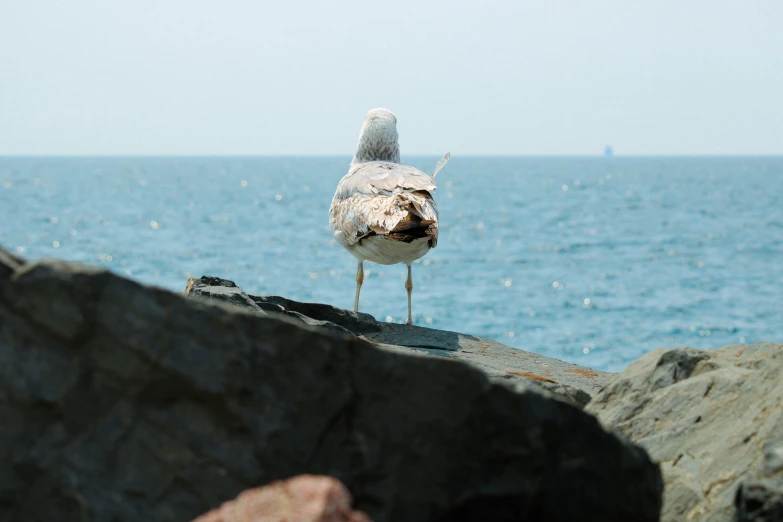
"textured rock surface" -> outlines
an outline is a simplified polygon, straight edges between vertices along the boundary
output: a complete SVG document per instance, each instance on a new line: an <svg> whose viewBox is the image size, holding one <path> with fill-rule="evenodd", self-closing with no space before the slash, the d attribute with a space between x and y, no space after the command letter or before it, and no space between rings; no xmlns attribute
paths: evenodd
<svg viewBox="0 0 783 522"><path fill-rule="evenodd" d="M220 507L198 518L192 522L371 522L367 515L351 508L352 500L350 494L343 484L331 477L322 476L302 475L283 481L273 483L266 486L245 491L234 500L226 502Z"/></svg>
<svg viewBox="0 0 783 522"><path fill-rule="evenodd" d="M647 354L614 379L586 408L601 419L647 449L651 456L661 463L666 484L662 521L724 521L728 520L766 522L783 520L783 345L764 343L753 345L737 345L709 351L689 349L661 350Z"/></svg>
<svg viewBox="0 0 783 522"><path fill-rule="evenodd" d="M492 340L451 332L421 327L377 322L371 315L361 313L357 314L328 305L298 302L279 297L264 297L248 295L230 281L205 275L198 279L188 279L185 294L216 299L249 309L284 313L310 324L348 333L372 342L383 349L400 353L412 353L449 358L466 362L484 371L491 379L504 381L521 389L529 388L550 393L562 400L581 407L587 404L593 395L609 382L613 374L594 370L507 346Z"/></svg>
<svg viewBox="0 0 783 522"><path fill-rule="evenodd" d="M0 268L0 486L0 519L7 521L115 520L128 521L189 520L219 506L246 489L302 474L332 475L350 489L357 507L378 522L559 520L652 521L658 518L661 490L660 471L642 450L605 431L594 417L575 407L530 391L520 393L489 380L481 371L452 360L393 353L346 334L308 327L278 314L270 317L143 286L100 269L54 262L21 264L4 254Z"/></svg>

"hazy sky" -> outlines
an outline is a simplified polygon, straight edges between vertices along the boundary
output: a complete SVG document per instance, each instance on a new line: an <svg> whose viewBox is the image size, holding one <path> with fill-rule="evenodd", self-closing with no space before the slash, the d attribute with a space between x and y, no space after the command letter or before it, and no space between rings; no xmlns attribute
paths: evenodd
<svg viewBox="0 0 783 522"><path fill-rule="evenodd" d="M383 106L397 114L403 154L598 154L610 142L618 154L783 154L783 0L723 0L433 1L298 2L165 0L69 1L0 0L0 154L352 154L365 112Z"/></svg>

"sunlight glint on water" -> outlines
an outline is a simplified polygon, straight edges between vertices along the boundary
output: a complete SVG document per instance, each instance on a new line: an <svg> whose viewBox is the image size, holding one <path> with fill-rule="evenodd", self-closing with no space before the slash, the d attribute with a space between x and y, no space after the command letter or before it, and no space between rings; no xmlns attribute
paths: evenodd
<svg viewBox="0 0 783 522"><path fill-rule="evenodd" d="M414 318L417 324L493 338L509 345L607 370L620 370L645 351L684 344L707 348L740 342L781 341L783 273L783 158L461 158L456 154L438 177L441 232L438 247L414 266ZM347 171L348 158L0 158L0 244L30 259L51 256L105 266L122 275L182 292L187 277L208 274L231 279L247 291L350 307L353 299L356 261L332 241L327 222L328 208L338 180ZM366 264L361 309L384 321L403 322L406 313L405 268ZM438 158L402 158L430 173Z"/></svg>

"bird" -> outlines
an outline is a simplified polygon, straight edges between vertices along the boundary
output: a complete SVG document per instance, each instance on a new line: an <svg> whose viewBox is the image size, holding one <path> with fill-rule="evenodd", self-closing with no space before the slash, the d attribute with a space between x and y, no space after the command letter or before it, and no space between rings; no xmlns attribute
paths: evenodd
<svg viewBox="0 0 783 522"><path fill-rule="evenodd" d="M400 164L400 151L396 116L387 109L377 108L368 111L361 129L358 144L347 174L339 182L330 207L329 222L335 240L358 260L354 312L358 314L360 293L364 278L363 262L368 261L385 265L404 263L407 267L407 279L405 284L408 300L407 325L413 325L411 299L413 285L411 264L437 246L439 225L437 208L433 195L436 190L435 177L450 158L449 152L438 162L431 177L416 168Z"/></svg>

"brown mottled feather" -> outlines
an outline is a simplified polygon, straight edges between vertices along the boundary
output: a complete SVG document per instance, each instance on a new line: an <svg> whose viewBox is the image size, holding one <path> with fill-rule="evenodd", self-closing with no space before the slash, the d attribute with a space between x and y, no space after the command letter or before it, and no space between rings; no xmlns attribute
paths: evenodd
<svg viewBox="0 0 783 522"><path fill-rule="evenodd" d="M382 236L387 239L409 243L416 239L432 236L437 234L437 229L432 227L432 225L438 223L434 220L426 220L421 217L413 205L409 205L406 209L408 214L388 233ZM431 200L432 196L427 191L416 191L415 193Z"/></svg>
<svg viewBox="0 0 783 522"><path fill-rule="evenodd" d="M364 238L378 236L389 240L410 243L419 238L428 238L430 249L437 245L438 229L437 208L431 193L436 188L432 178L414 168L388 162L374 161L353 166L347 175L340 181L330 208L330 223L339 242L347 247L361 242Z"/></svg>

